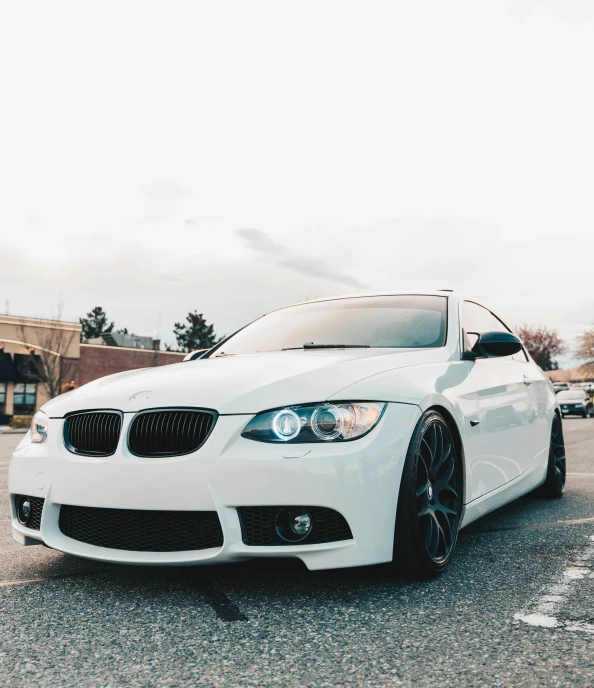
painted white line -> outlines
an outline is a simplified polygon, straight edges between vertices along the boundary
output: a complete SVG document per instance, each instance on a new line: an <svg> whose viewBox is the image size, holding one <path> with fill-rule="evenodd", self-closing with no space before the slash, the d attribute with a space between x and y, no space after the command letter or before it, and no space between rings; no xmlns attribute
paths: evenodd
<svg viewBox="0 0 594 688"><path fill-rule="evenodd" d="M53 579L49 577L39 578L26 579L7 581L0 581L0 587L16 585L31 583L48 581Z"/></svg>
<svg viewBox="0 0 594 688"><path fill-rule="evenodd" d="M544 588L541 594L528 609L514 615L515 620L529 625L550 628L561 628L568 631L576 631L594 634L594 624L578 621L564 621L558 619L559 613L567 599L577 587L577 582L586 578L594 577L592 570L588 567L594 565L594 535L591 535L587 546L574 557L572 563L566 567L558 579Z"/></svg>
<svg viewBox="0 0 594 688"><path fill-rule="evenodd" d="M594 473L567 473L567 476L576 477L587 477L594 478Z"/></svg>

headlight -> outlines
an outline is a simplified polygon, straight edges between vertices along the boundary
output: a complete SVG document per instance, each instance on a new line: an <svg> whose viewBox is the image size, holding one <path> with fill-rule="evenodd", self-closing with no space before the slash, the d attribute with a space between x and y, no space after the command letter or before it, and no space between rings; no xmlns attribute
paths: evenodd
<svg viewBox="0 0 594 688"><path fill-rule="evenodd" d="M336 404L324 403L295 406L263 412L253 418L242 433L243 437L264 442L303 443L353 440L363 436L377 424L385 409L386 402L345 402Z"/></svg>
<svg viewBox="0 0 594 688"><path fill-rule="evenodd" d="M31 442L41 443L46 441L49 423L49 418L42 410L36 412L32 419L31 426Z"/></svg>
<svg viewBox="0 0 594 688"><path fill-rule="evenodd" d="M581 403L576 403L575 406L575 408L582 408L583 406L583 404Z"/></svg>

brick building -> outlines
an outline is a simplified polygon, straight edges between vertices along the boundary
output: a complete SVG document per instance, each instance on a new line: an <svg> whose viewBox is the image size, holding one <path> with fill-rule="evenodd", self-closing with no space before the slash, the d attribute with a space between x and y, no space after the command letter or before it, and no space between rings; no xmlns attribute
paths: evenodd
<svg viewBox="0 0 594 688"><path fill-rule="evenodd" d="M81 344L78 383L82 385L103 376L134 369L161 366L180 362L184 359L185 353L135 348L89 344Z"/></svg>

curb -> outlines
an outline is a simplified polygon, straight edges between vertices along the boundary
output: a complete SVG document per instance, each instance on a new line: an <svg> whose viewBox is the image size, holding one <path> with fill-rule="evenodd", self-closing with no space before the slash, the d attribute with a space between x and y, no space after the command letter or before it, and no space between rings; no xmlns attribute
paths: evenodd
<svg viewBox="0 0 594 688"><path fill-rule="evenodd" d="M11 428L7 428L3 430L0 429L0 434L26 434L27 431L28 433L28 429L22 428L17 428L15 429Z"/></svg>

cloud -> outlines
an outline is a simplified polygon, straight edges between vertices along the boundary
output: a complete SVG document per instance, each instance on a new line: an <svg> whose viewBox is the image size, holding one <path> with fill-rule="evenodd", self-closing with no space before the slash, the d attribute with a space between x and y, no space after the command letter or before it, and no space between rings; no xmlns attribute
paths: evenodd
<svg viewBox="0 0 594 688"><path fill-rule="evenodd" d="M220 216L214 215L205 215L195 218L189 217L184 220L184 226L188 227L192 229L197 229L203 227L207 221L220 220Z"/></svg>
<svg viewBox="0 0 594 688"><path fill-rule="evenodd" d="M188 191L176 182L158 182L144 185L143 190L145 194L145 212L144 221L151 222L162 220L167 218L178 211L178 202L184 198L188 197Z"/></svg>
<svg viewBox="0 0 594 688"><path fill-rule="evenodd" d="M255 260L229 261L228 257L178 255L173 264L165 260L162 246L141 246L133 252L109 238L103 238L102 252L89 254L88 243L76 245L66 259L39 267L25 252L5 245L0 236L0 255L2 259L0 274L0 311L4 310L5 300L10 298L10 312L15 315L50 318L58 302L65 301L64 318L75 322L95 305L102 305L117 328L124 327L138 335L151 334L158 328L164 342L174 343L173 322L179 322L190 311L197 310L204 313L208 322L213 324L217 334L230 333L270 311L315 297L331 296L342 290L329 283L312 285L299 274L287 271L281 265L272 265L263 273L261 264Z"/></svg>
<svg viewBox="0 0 594 688"><path fill-rule="evenodd" d="M357 278L349 274L329 266L323 262L306 256L292 254L291 249L277 242L266 233L255 228L242 228L234 231L237 235L244 239L249 248L266 256L274 258L277 265L290 269L303 275L317 277L330 280L346 286L357 288L363 288L367 286Z"/></svg>
<svg viewBox="0 0 594 688"><path fill-rule="evenodd" d="M594 8L590 0L517 0L510 7L511 12L523 20L534 11L547 11L553 14L557 19L566 21L573 24L578 24L590 20L594 15Z"/></svg>

